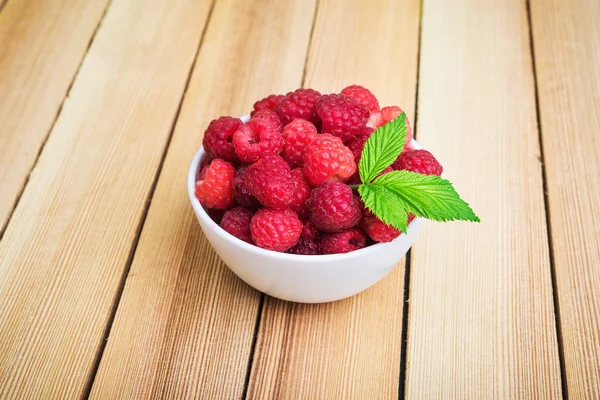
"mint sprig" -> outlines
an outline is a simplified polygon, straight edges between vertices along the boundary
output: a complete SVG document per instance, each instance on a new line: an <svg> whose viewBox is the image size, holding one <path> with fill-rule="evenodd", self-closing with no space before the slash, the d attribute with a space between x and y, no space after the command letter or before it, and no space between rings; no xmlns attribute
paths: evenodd
<svg viewBox="0 0 600 400"><path fill-rule="evenodd" d="M450 182L438 176L424 175L408 171L394 171L377 177L382 171L394 162L404 147L406 139L406 116L403 112L399 117L376 130L366 142L359 164L359 174L363 183L358 188L359 193L366 207L385 223L394 227L401 231L406 233L409 213L432 220L444 222L458 220L480 222L480 220L467 203L462 200Z"/></svg>
<svg viewBox="0 0 600 400"><path fill-rule="evenodd" d="M359 174L362 182L367 183L371 182L377 175L394 162L404 147L406 139L406 115L403 111L398 117L385 125L377 129L369 138L365 144L359 164Z"/></svg>

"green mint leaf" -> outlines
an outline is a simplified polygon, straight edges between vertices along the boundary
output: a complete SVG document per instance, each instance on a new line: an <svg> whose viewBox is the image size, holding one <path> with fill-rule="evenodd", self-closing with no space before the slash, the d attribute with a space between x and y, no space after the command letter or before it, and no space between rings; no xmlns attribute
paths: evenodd
<svg viewBox="0 0 600 400"><path fill-rule="evenodd" d="M406 232L408 221L408 216L404 205L399 197L395 193L384 186L373 184L361 184L358 189L365 206L369 209L380 219L387 224L392 226L401 231Z"/></svg>
<svg viewBox="0 0 600 400"><path fill-rule="evenodd" d="M370 183L377 175L394 162L404 147L406 139L406 115L403 111L398 117L375 131L366 142L364 148L358 168L360 177L363 183Z"/></svg>
<svg viewBox="0 0 600 400"><path fill-rule="evenodd" d="M412 213L416 216L442 222L460 220L480 222L480 220L467 203L461 199L452 185L449 181L437 176L417 174L409 171L402 170L388 173L377 178L370 186L383 187L387 192L392 192L407 211ZM382 206L378 209L371 209L375 214L381 218L377 211L381 211L387 206ZM374 204L383 203L389 196L373 202ZM380 193L381 189L371 190L375 193Z"/></svg>

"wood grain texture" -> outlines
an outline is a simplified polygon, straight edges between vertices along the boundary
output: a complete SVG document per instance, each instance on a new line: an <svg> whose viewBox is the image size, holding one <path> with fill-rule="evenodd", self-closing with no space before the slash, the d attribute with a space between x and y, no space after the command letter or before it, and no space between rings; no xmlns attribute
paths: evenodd
<svg viewBox="0 0 600 400"><path fill-rule="evenodd" d="M239 116L248 113L254 101L272 93L284 93L300 86L316 2L300 0L286 2L254 0L227 0L216 3L156 190L92 392L92 398L192 398L226 399L242 397L261 295L237 278L222 262L203 235L190 205L185 184L189 164L202 141L202 134L210 120L223 115Z"/></svg>
<svg viewBox="0 0 600 400"><path fill-rule="evenodd" d="M285 399L316 398L398 398L404 279L404 260L389 275L371 289L349 299L329 304L313 305L295 304L267 298L264 306L247 397L260 399L269 398ZM362 84L372 89L384 105L398 104L405 108L411 117L414 109L418 41L419 1L326 1L319 1L318 14L310 51L305 86L312 87L325 93L339 90L352 83Z"/></svg>
<svg viewBox="0 0 600 400"><path fill-rule="evenodd" d="M549 210L554 256L564 355L569 396L573 399L600 399L600 228L600 115L598 111L600 104L600 3L588 1L531 1L533 35L536 63L541 124L546 170Z"/></svg>
<svg viewBox="0 0 600 400"><path fill-rule="evenodd" d="M10 215L64 99L78 67L86 52L88 44L99 23L108 1L62 0L50 1L44 0L22 1L14 0L3 6L0 0L0 185L0 237Z"/></svg>
<svg viewBox="0 0 600 400"><path fill-rule="evenodd" d="M0 398L74 398L82 395L93 368L114 303L153 181L165 147L198 46L210 3L190 0L172 1L159 0L137 1L114 0L81 67L80 71L0 244Z"/></svg>
<svg viewBox="0 0 600 400"><path fill-rule="evenodd" d="M519 399L543 398L556 399L561 397L560 367L553 306L553 298L535 103L535 98L526 6L522 1L486 1L464 0L452 2L426 0L423 12L417 135L421 145L433 152L445 168L445 175L482 218L482 224L457 223L443 224L429 223L413 247L410 286L406 389L408 399L434 398Z"/></svg>

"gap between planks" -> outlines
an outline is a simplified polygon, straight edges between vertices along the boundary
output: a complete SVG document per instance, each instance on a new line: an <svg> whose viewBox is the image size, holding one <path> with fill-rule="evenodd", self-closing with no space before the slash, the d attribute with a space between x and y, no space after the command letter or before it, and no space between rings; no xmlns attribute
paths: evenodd
<svg viewBox="0 0 600 400"><path fill-rule="evenodd" d="M105 349L108 341L117 310L133 260L148 213L166 156L172 139L176 124L180 114L183 102L188 90L192 74L209 25L216 0L212 0L201 36L192 62L187 75L186 83L170 128L168 137L146 200L143 212L136 229L136 233L115 295L115 298L111 306L109 318L98 350L97 351L89 377L84 390L83 398L88 399Z"/></svg>
<svg viewBox="0 0 600 400"><path fill-rule="evenodd" d="M409 318L410 285L411 263L411 250L410 247L406 255L405 264L404 293L401 346L398 400L406 399L406 379L407 357ZM423 21L423 12L424 0L420 0L419 28L417 50L417 65L416 74L415 97L414 105L415 105L413 128L413 138L417 140L417 132L419 109L419 85L421 57L421 45Z"/></svg>
<svg viewBox="0 0 600 400"><path fill-rule="evenodd" d="M561 318L558 294L557 280L552 231L549 206L547 177L543 139L542 123L540 115L539 94L535 53L535 46L533 38L533 32L530 0L526 0L526 7L530 48L532 65L531 65L533 77L536 118L539 144L543 191L544 205L548 240L550 268L552 285L553 303L555 314L555 327L557 336L562 393L564 399L569 399L568 390L563 342L563 336L561 326Z"/></svg>
<svg viewBox="0 0 600 400"><path fill-rule="evenodd" d="M0 0L0 11L1 13L4 7L8 1L9 0Z"/></svg>

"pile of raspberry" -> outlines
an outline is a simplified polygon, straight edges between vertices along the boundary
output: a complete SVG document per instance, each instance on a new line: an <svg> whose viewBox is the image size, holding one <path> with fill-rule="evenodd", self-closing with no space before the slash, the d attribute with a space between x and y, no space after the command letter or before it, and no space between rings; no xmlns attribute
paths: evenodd
<svg viewBox="0 0 600 400"><path fill-rule="evenodd" d="M356 84L343 89L341 93L323 95L315 90L302 88L283 95L271 95L255 103L249 120L245 123L234 117L222 117L211 122L204 133L203 144L205 156L201 162L195 189L196 197L214 221L230 234L242 240L268 250L303 255L346 253L379 242L388 242L398 237L402 232L384 223L363 205L356 190L351 187L361 183L357 168L366 141L377 128L396 118L402 111L398 106L380 108L378 100L368 89ZM442 167L430 153L424 150L411 150L408 145L413 137L407 120L407 145L396 161L382 173L398 170L408 170L423 174L441 175Z"/></svg>

